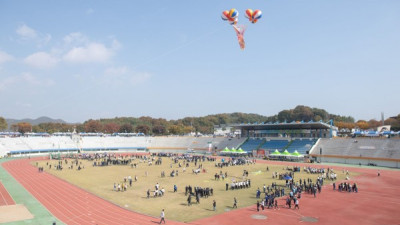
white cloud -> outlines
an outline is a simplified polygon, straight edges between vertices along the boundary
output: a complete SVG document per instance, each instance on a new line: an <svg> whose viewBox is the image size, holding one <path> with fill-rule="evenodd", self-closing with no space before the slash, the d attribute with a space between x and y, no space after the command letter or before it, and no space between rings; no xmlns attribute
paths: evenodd
<svg viewBox="0 0 400 225"><path fill-rule="evenodd" d="M45 34L38 32L34 29L30 27L25 24L23 24L16 29L16 32L19 36L19 40L22 41L32 41L36 42L37 46L40 47L41 47L47 44L52 40L52 36L49 34Z"/></svg>
<svg viewBox="0 0 400 225"><path fill-rule="evenodd" d="M45 52L37 52L25 58L24 62L29 65L35 67L44 69L53 67L57 64L59 60L56 58Z"/></svg>
<svg viewBox="0 0 400 225"><path fill-rule="evenodd" d="M22 37L22 38L27 39L33 39L37 37L37 32L33 29L24 24L22 25L21 26L17 28L16 33Z"/></svg>
<svg viewBox="0 0 400 225"><path fill-rule="evenodd" d="M5 62L10 61L14 59L14 57L5 52L1 51L0 52L0 64L5 63Z"/></svg>
<svg viewBox="0 0 400 225"><path fill-rule="evenodd" d="M107 47L100 43L91 43L83 47L75 47L73 48L68 52L63 57L65 61L73 63L83 63L102 62L106 62L110 59L113 54L113 53L112 49L108 49Z"/></svg>
<svg viewBox="0 0 400 225"><path fill-rule="evenodd" d="M8 77L4 79L1 79L0 82L0 91L4 91L13 84L17 82L18 81L18 77Z"/></svg>
<svg viewBox="0 0 400 225"><path fill-rule="evenodd" d="M0 80L0 91L13 90L15 90L15 86L18 85L18 87L24 87L24 85L27 85L31 87L48 87L54 85L55 83L53 80L49 79L40 79L36 77L29 73L23 73L20 75L14 76L5 78L5 79Z"/></svg>
<svg viewBox="0 0 400 225"><path fill-rule="evenodd" d="M79 44L86 43L88 42L88 38L86 36L79 32L73 32L64 37L63 39L66 44Z"/></svg>
<svg viewBox="0 0 400 225"><path fill-rule="evenodd" d="M118 85L122 84L137 85L145 82L152 77L150 73L142 72L134 72L129 69L130 68L124 67L110 67L105 70L104 82L108 84L113 84Z"/></svg>

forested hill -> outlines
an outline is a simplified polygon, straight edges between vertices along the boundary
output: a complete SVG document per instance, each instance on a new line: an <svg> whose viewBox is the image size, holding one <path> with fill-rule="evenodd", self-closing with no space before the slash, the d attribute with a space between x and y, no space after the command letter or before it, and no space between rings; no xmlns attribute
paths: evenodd
<svg viewBox="0 0 400 225"><path fill-rule="evenodd" d="M78 132L100 132L109 133L120 132L124 133L141 132L147 135L185 134L192 132L199 132L203 134L209 134L213 133L214 125L238 123L272 122L313 121L322 121L326 122L332 119L334 121L334 125L340 128L353 128L357 127L363 129L375 128L382 123L373 119L368 121L362 120L355 122L353 117L330 114L326 110L299 105L293 109L281 110L278 114L271 116L265 116L257 114L234 112L236 113L226 113L211 115L200 117L186 117L182 119L174 120L168 120L161 118L155 118L143 116L138 118L132 117L121 117L100 119L94 120L90 119L81 124L67 124L63 122L47 122L32 126L28 123L19 123L19 125L13 125L12 129L22 132L50 132L48 133L72 131L75 127ZM396 130L400 129L400 115L395 118L388 118L384 123L392 125L392 130Z"/></svg>

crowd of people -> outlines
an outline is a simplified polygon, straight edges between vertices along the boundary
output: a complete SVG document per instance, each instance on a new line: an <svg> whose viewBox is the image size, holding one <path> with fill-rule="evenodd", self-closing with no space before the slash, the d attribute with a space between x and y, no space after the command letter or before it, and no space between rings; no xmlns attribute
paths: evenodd
<svg viewBox="0 0 400 225"><path fill-rule="evenodd" d="M280 172L276 171L272 172L272 179L282 179L286 182L274 181L269 185L264 184L262 188L257 188L256 194L257 204L257 211L268 209L279 209L278 199L284 197L285 206L290 209L300 209L299 203L303 194L308 194L315 197L322 191L322 187L327 180L334 181L337 179L337 175L333 169L329 168L316 168L309 166L303 167L303 171L309 174L313 174L316 178L295 179L295 174L301 172L301 167L297 166L290 167L286 166ZM124 165L131 165L131 168L136 168L142 163L150 165L162 165L163 158L167 157L171 160L170 169L171 167L170 177L175 177L179 175L179 169L185 172L187 168L191 167L194 174L207 171L203 166L203 162L208 161L215 162L215 167L221 168L233 166L248 165L254 164L256 160L251 160L244 158L231 158L222 160L217 163L215 157L200 156L183 154L161 153L146 155L131 155L101 154L97 153L95 154L83 154L73 159L58 160L53 166L56 170L62 170L67 164L69 169L77 168L78 170L83 169L82 160L86 160L93 161L93 166ZM185 194L188 207L195 202L199 205L201 198L207 198L214 195L214 191L212 187L203 187L187 185L185 188ZM251 181L248 170L243 170L242 175L234 176L230 175L231 182L224 182L226 191L245 189L251 187ZM138 180L136 174L133 179L132 176L125 176L122 181L113 183L113 191L118 192L124 192L131 188L134 181ZM358 192L358 188L356 183L342 182L338 184L333 183L333 190L337 190L340 192ZM148 189L146 193L147 198L153 198L165 196L166 190L157 183L154 187L154 190ZM228 172L220 170L214 174L214 181L224 180L228 178ZM238 202L235 196L232 208L237 208ZM178 192L178 187L174 183L173 188L174 193ZM216 210L216 202L214 199L212 203L213 210ZM165 171L161 171L161 178L165 178ZM349 177L349 171L342 170ZM47 166L51 169L52 165L47 162ZM40 173L43 168L37 165ZM265 169L269 174L269 166ZM173 168L174 163L176 168ZM163 210L162 215L165 215Z"/></svg>

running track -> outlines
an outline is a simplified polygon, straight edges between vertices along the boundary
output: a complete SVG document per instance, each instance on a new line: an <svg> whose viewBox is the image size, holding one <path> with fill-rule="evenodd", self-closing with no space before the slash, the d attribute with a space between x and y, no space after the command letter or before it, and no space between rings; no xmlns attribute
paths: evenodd
<svg viewBox="0 0 400 225"><path fill-rule="evenodd" d="M47 173L39 173L37 169L29 163L32 159L22 159L20 160L12 160L2 164L5 169L27 190L37 199L56 217L66 224L77 224L81 225L88 224L138 224L142 225L158 223L159 219L130 211L122 208L105 200L100 198L54 176ZM181 223L168 221L168 224L183 224Z"/></svg>
<svg viewBox="0 0 400 225"><path fill-rule="evenodd" d="M10 196L8 192L5 188L1 182L0 183L0 206L13 205L15 205L15 203L11 196Z"/></svg>
<svg viewBox="0 0 400 225"><path fill-rule="evenodd" d="M302 223L302 217L312 217L318 220L317 224L338 224L342 225L363 224L400 224L400 215L398 211L400 204L400 196L397 189L400 184L400 171L394 170L383 170L381 176L377 177L376 170L356 168L347 168L353 172L359 172L363 174L352 179L351 183L356 182L359 188L359 193L341 193L332 190L330 186L324 186L322 193L315 198L307 194L303 194L300 203L300 210L294 210L282 208L278 210L266 210L258 213L253 206L244 208L191 222L191 224L229 225L244 224L263 224L267 223L278 224L295 224ZM2 164L4 168L34 196L55 216L66 224L154 224L159 222L159 218L152 217L126 210L107 201L85 191L52 175L45 173L38 173L37 169L29 163L32 159L11 160ZM294 165L290 163L259 161L263 163L286 165ZM254 215L267 216L266 220L252 219ZM323 167L315 164L302 164L298 163L295 165L304 166ZM167 224L184 224L179 222L169 221L167 212ZM344 167L334 167L338 173ZM284 200L280 200L279 205L284 205Z"/></svg>

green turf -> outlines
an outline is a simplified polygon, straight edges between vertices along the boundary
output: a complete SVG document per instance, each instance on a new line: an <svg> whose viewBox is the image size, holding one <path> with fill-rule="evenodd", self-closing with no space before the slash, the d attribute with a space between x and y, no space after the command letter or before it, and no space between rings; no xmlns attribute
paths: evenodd
<svg viewBox="0 0 400 225"><path fill-rule="evenodd" d="M39 166L44 166L46 172L49 172L69 182L85 189L101 197L130 210L153 216L159 216L159 213L164 207L169 219L174 220L187 222L232 210L233 198L236 197L238 201L238 207L244 207L255 204L257 200L254 196L258 187L261 191L264 184L269 185L273 182L283 185L285 180L272 179L272 172L275 171L282 173L286 172L286 166L261 164L239 166L225 167L221 169L214 166L215 162L203 162L203 166L208 172L196 175L192 173L192 169L195 168L194 163L190 163L190 167L186 169L185 173L175 164L168 158L163 158L163 164L149 166L145 163L139 163L138 158L134 161L139 164L138 168L134 169L129 166L121 166L93 167L89 161L81 161L86 168L78 172L75 165L73 170L65 169L61 171L54 170L54 166L57 162L56 160L50 161L53 165L50 171L44 161L39 162ZM207 199L201 197L200 204L187 205L187 198L184 193L184 189L186 185L205 187L212 187L214 190L214 195ZM238 181L242 180L243 169L249 170L249 177L252 182L252 188L225 191L225 184L233 179ZM113 184L122 182L124 177L130 175L133 179L136 174L139 180L133 183L133 187L129 188L126 192L119 192L113 191ZM146 193L147 189L153 190L157 182L166 190L165 196L161 197L146 199ZM308 174L304 172L295 172L295 180L311 177L315 182L317 174ZM214 180L214 174L221 172L228 172L228 179L217 181ZM170 177L169 174L172 169L179 170L179 177ZM212 201L215 199L217 203L217 212L212 211ZM344 179L345 175L340 171L336 171L338 176L338 180ZM175 183L178 187L178 192L173 194L173 186ZM161 171L165 171L167 177L161 178ZM269 171L265 171L268 165ZM192 202L195 202L195 198L192 198ZM147 170L148 176L145 175Z"/></svg>
<svg viewBox="0 0 400 225"><path fill-rule="evenodd" d="M34 218L32 219L22 221L6 223L8 225L30 224L39 225L50 225L54 222L58 224L64 224L57 219L36 199L19 183L0 165L0 173L1 181L4 186L17 204L23 204L28 209L30 213L34 215ZM13 159L9 159L3 158L5 159L0 159L0 164L7 161L11 160Z"/></svg>

